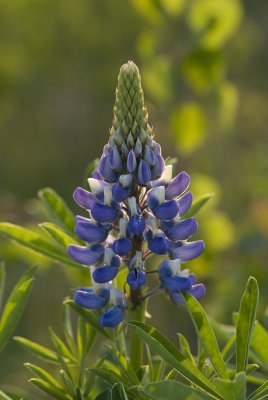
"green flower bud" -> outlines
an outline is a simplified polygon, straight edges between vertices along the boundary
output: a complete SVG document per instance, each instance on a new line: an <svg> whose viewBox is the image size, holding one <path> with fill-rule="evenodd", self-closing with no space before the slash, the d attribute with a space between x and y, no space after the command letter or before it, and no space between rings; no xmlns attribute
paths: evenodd
<svg viewBox="0 0 268 400"><path fill-rule="evenodd" d="M121 146L124 139L127 144L129 150L134 147L138 136L142 144L145 143L148 136L152 137L152 130L148 123L148 114L144 102L144 97L141 85L141 79L138 67L131 61L130 61L121 67L118 78L118 83L116 91L116 98L113 111L114 111L113 125L110 132L115 142L119 146Z"/></svg>

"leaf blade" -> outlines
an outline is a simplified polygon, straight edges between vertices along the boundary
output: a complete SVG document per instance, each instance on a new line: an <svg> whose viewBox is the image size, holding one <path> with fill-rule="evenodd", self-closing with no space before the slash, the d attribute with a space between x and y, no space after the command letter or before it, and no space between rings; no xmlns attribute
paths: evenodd
<svg viewBox="0 0 268 400"><path fill-rule="evenodd" d="M214 195L214 193L209 193L202 195L197 198L193 201L193 203L190 208L184 216L184 218L188 218L194 216Z"/></svg>
<svg viewBox="0 0 268 400"><path fill-rule="evenodd" d="M196 331L209 358L213 366L219 377L228 380L229 378L228 372L219 349L217 341L215 335L208 318L204 310L198 301L195 297L188 293L184 292L183 294L189 312L195 327Z"/></svg>
<svg viewBox="0 0 268 400"><path fill-rule="evenodd" d="M145 386L141 391L143 393L151 399L156 400L177 400L178 398L181 400L212 400L216 398L212 396L203 392L203 393L197 390L192 387L185 385L180 382L172 380L166 380L164 381L153 382ZM177 396L179 392L179 397Z"/></svg>
<svg viewBox="0 0 268 400"><path fill-rule="evenodd" d="M18 343L23 346L23 347L34 355L46 361L54 362L58 362L58 358L56 352L30 340L19 336L15 336L13 339Z"/></svg>
<svg viewBox="0 0 268 400"><path fill-rule="evenodd" d="M42 189L38 192L38 196L40 200L46 208L54 221L60 224L63 229L72 235L73 235L75 223L75 219L73 214L65 202L52 188L47 187Z"/></svg>
<svg viewBox="0 0 268 400"><path fill-rule="evenodd" d="M196 367L192 365L191 361L184 356L166 337L162 335L154 328L143 323L136 321L132 321L128 323L129 327L153 349L158 354L170 365L178 371L180 375L181 375L189 381L193 383L197 386L205 390L219 399L221 398L215 390L214 386Z"/></svg>
<svg viewBox="0 0 268 400"><path fill-rule="evenodd" d="M42 236L35 232L30 231L30 230L11 223L6 223L2 222L0 225L0 232L4 236L15 241L17 243L31 250L47 257L55 262L65 264L72 267L79 268L84 268L79 264L74 261L63 251L53 245L49 241L44 240Z"/></svg>
<svg viewBox="0 0 268 400"><path fill-rule="evenodd" d="M31 291L33 280L33 275L35 268L30 268L23 276L18 283L14 288L11 293L6 303L1 317L0 328L0 350L2 349L11 335L15 328L21 316Z"/></svg>
<svg viewBox="0 0 268 400"><path fill-rule="evenodd" d="M250 341L252 334L254 326L256 315L256 310L258 302L259 293L258 286L256 279L252 277L250 277L247 283L246 288L244 292L241 300L240 307L236 329L237 345L237 372L246 371L249 349Z"/></svg>
<svg viewBox="0 0 268 400"><path fill-rule="evenodd" d="M33 378L28 381L43 391L55 398L59 400L72 400L71 397L60 390L54 387L45 381L41 379L37 378Z"/></svg>
<svg viewBox="0 0 268 400"><path fill-rule="evenodd" d="M46 233L53 239L62 247L65 249L71 244L79 244L78 242L74 240L71 236L65 233L60 227L53 223L47 222L45 222L38 225L47 232Z"/></svg>

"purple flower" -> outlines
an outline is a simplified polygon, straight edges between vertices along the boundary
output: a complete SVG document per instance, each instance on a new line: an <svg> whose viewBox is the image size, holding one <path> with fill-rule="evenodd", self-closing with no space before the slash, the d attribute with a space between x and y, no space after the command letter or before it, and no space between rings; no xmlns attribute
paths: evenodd
<svg viewBox="0 0 268 400"><path fill-rule="evenodd" d="M141 216L134 216L132 217L131 217L128 223L127 227L130 232L135 235L141 235L143 232L146 226L144 218Z"/></svg>
<svg viewBox="0 0 268 400"><path fill-rule="evenodd" d="M109 265L104 265L95 269L92 275L93 278L96 283L105 283L110 281L114 279L116 276L118 272L118 267Z"/></svg>
<svg viewBox="0 0 268 400"><path fill-rule="evenodd" d="M89 243L94 243L102 242L107 238L110 227L110 225L101 225L94 223L90 220L89 219L78 216L76 218L75 232L80 239L85 241Z"/></svg>
<svg viewBox="0 0 268 400"><path fill-rule="evenodd" d="M106 327L113 328L123 321L124 317L124 310L121 306L117 306L109 309L102 314L99 320L100 326L102 327Z"/></svg>
<svg viewBox="0 0 268 400"><path fill-rule="evenodd" d="M102 245L93 245L88 247L73 245L69 245L68 248L68 255L77 262L86 265L90 266L99 263L102 259L104 254L104 250Z"/></svg>
<svg viewBox="0 0 268 400"><path fill-rule="evenodd" d="M180 259L183 261L188 261L193 259L199 256L204 250L204 242L201 240L197 241L188 243L175 242L175 243L170 242L169 245L169 251L171 259Z"/></svg>
<svg viewBox="0 0 268 400"><path fill-rule="evenodd" d="M76 216L75 232L80 239L86 241L85 246L71 245L67 248L69 256L77 262L90 267L93 288L78 288L74 298L78 305L91 309L103 309L99 322L102 327L114 327L123 321L127 305L125 296L132 303L129 307L136 308L142 301L146 292L143 287L156 270L148 271L147 259L152 253L165 256L158 269L158 284L156 291L165 290L175 303L184 303L181 291L185 291L200 299L206 292L203 284L196 284L194 275L187 269L181 270L181 264L198 257L204 251L204 242L200 240L188 242L189 238L197 232L198 224L194 218L182 218L190 209L193 199L192 192L187 192L190 182L190 177L184 170L172 178L172 165L166 165L161 152L161 146L155 140L148 120L138 68L131 61L120 69L114 109L114 117L109 139L105 146L98 166L88 180L90 191L78 187L74 193L74 200L87 211L86 217ZM121 268L126 268L126 295L113 285Z"/></svg>
<svg viewBox="0 0 268 400"><path fill-rule="evenodd" d="M188 211L191 206L193 200L193 196L191 192L187 192L187 193L183 195L183 196L179 198L178 202L179 210L179 214L181 218L187 211Z"/></svg>
<svg viewBox="0 0 268 400"><path fill-rule="evenodd" d="M193 285L191 289L187 291L189 293L194 296L197 300L200 300L206 293L205 285L202 283L194 285ZM171 298L175 303L180 304L184 304L185 302L183 297L181 293L177 292L173 292L172 294L171 292Z"/></svg>
<svg viewBox="0 0 268 400"><path fill-rule="evenodd" d="M102 203L96 203L98 202L94 203L91 209L91 212L92 216L97 222L102 223L110 223L114 221L117 218L119 209L116 205L112 206L107 205Z"/></svg>
<svg viewBox="0 0 268 400"><path fill-rule="evenodd" d="M142 286L146 283L146 276L144 272L142 270L138 269L135 268L135 269L129 272L127 276L127 282L129 286L130 286L132 290L136 290L138 288Z"/></svg>
<svg viewBox="0 0 268 400"><path fill-rule="evenodd" d="M90 309L99 309L104 307L109 301L110 297L110 293L108 289L106 288L102 288L95 292L93 288L78 288L76 291L74 298L74 301L81 306Z"/></svg>
<svg viewBox="0 0 268 400"><path fill-rule="evenodd" d="M167 238L173 241L181 241L189 239L196 231L198 227L196 220L193 218L189 218L179 222L174 224L174 225L164 231L167 237Z"/></svg>
<svg viewBox="0 0 268 400"><path fill-rule="evenodd" d="M166 188L166 198L169 199L174 198L182 194L188 187L190 183L190 177L186 172L182 171L182 172L178 174L175 178L173 178Z"/></svg>
<svg viewBox="0 0 268 400"><path fill-rule="evenodd" d="M113 246L113 251L120 256L124 256L130 252L132 248L132 241L126 238L122 237L114 241Z"/></svg>
<svg viewBox="0 0 268 400"><path fill-rule="evenodd" d="M151 171L149 166L146 161L142 160L141 160L139 164L138 171L138 184L142 186L148 184L151 179Z"/></svg>

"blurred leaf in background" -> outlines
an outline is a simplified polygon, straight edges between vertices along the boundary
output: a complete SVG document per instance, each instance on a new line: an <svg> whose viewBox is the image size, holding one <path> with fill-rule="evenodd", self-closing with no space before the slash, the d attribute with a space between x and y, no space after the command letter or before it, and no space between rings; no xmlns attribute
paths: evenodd
<svg viewBox="0 0 268 400"><path fill-rule="evenodd" d="M200 229L197 236L206 238L206 254L190 265L207 281L208 291L206 301L212 316L222 315L229 321L233 304L238 301L237 285L253 271L260 284L260 316L267 305L267 261L268 170L267 113L268 91L267 21L268 3L264 0L258 2L231 0L212 1L208 0L124 0L82 1L61 0L56 3L51 0L14 1L0 3L0 105L1 109L0 120L1 153L0 162L0 220L22 225L30 229L44 220L45 213L39 202L33 199L40 188L47 186L53 187L66 201L69 207L76 213L72 198L73 189L82 183L83 171L88 164L98 156L109 132L114 98L114 78L120 65L131 58L139 65L145 89L145 95L156 137L162 144L164 156L178 157L177 170L187 170L192 176L191 189L195 196L205 193L214 193L214 197L199 214ZM73 287L87 284L85 275L53 264L43 258L18 249L13 244L1 239L0 250L10 269L10 289L28 263L41 265L33 290L33 303L39 310L38 315L30 303L20 324L22 335L29 337L32 330L38 327L37 338L45 342L44 333L48 323L57 326L60 299L71 293ZM1 368L1 378L7 382L25 380L24 376L16 370L14 378L14 366L21 364L24 355L8 343L2 354L7 360L5 368ZM160 314L164 317L153 322L168 334L179 329L184 320L184 330L189 329L189 324L171 304ZM155 304L163 310L163 302L155 298Z"/></svg>

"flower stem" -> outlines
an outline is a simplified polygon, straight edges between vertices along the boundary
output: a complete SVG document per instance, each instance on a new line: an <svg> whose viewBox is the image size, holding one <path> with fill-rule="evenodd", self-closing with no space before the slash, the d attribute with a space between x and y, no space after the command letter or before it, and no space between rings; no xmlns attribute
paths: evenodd
<svg viewBox="0 0 268 400"><path fill-rule="evenodd" d="M130 363L135 372L139 368L143 365L143 343L141 339L133 332L131 330L130 335L130 354L129 352L130 359ZM137 308L130 310L130 320L136 320L134 321L145 322L146 301L141 301L141 302Z"/></svg>

